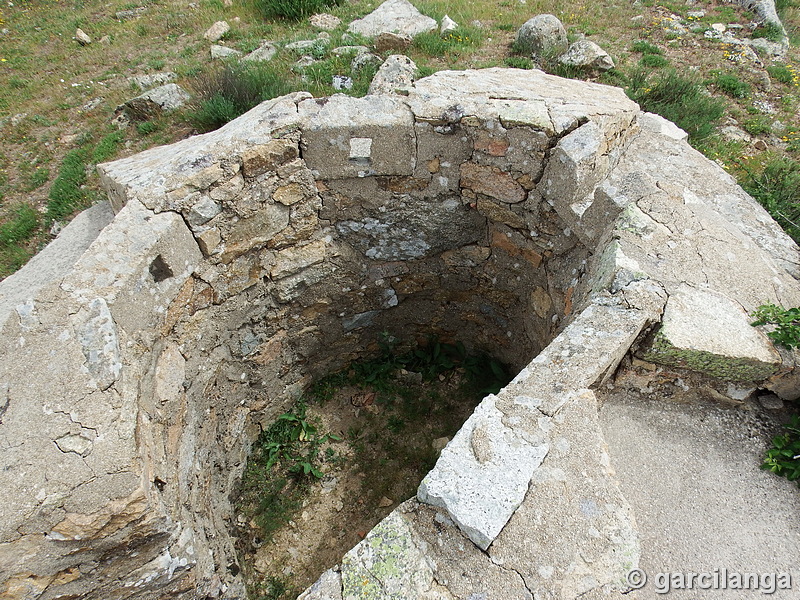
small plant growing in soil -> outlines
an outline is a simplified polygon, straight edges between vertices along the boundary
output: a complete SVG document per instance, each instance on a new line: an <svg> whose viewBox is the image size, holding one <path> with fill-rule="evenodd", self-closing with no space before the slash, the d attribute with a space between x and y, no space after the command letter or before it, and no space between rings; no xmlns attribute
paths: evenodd
<svg viewBox="0 0 800 600"><path fill-rule="evenodd" d="M767 332L767 336L775 343L790 349L800 346L800 308L795 308L785 309L779 306L772 304L761 305L752 315L756 319L751 325L756 326L772 325L775 328L771 331Z"/></svg>
<svg viewBox="0 0 800 600"><path fill-rule="evenodd" d="M785 433L774 437L772 441L772 448L768 450L762 468L778 475L785 477L790 481L796 482L800 487L800 415L795 415L789 424L785 426Z"/></svg>

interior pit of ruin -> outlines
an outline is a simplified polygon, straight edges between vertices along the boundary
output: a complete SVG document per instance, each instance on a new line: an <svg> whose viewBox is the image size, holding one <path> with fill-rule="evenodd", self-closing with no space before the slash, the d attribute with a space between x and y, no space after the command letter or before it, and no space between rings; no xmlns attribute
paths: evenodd
<svg viewBox="0 0 800 600"><path fill-rule="evenodd" d="M414 498L400 506L323 578L333 597L346 597L384 554L401 550L409 575L396 574L401 597L422 597L406 586L437 586L444 570L463 564L464 599L486 582L499 581L508 598L555 585L549 574L578 594L587 580L617 594L620 573L636 564L638 543L629 507L609 470L592 389L605 383L646 336L638 356L713 378L714 389L792 389L794 361L749 325L748 311L765 302L800 305L798 248L726 174L687 146L684 133L662 119L642 113L619 89L514 69L438 73L417 82L409 95L315 98L303 92L268 101L218 131L98 167L115 215L102 204L83 214L39 259L3 283L0 325L15 358L0 363L3 440L9 467L0 473L0 487L9 491L0 533L0 561L6 590L30 589L35 598L245 598L231 530L231 498L260 425L272 422L315 380L375 351L382 331L409 342L432 336L495 356L519 373L499 394L487 396L447 447ZM586 520L557 512L578 509L588 489L611 508ZM578 583L577 555L595 557ZM729 255L734 250L749 258L732 274ZM530 517L536 506L547 506L553 515ZM43 373L30 383L31 364Z"/></svg>

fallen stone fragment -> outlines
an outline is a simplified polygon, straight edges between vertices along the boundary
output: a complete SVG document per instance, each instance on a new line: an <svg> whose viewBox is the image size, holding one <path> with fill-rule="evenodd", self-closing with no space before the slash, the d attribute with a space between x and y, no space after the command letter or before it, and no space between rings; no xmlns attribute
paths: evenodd
<svg viewBox="0 0 800 600"><path fill-rule="evenodd" d="M318 13L309 17L309 23L315 28L327 31L331 31L337 28L341 23L341 19L333 15L325 13Z"/></svg>
<svg viewBox="0 0 800 600"><path fill-rule="evenodd" d="M154 87L166 84L178 78L175 72L162 72L135 76L131 77L129 80L144 91Z"/></svg>
<svg viewBox="0 0 800 600"><path fill-rule="evenodd" d="M212 42L215 42L222 38L230 29L230 25L225 21L218 21L213 24L203 35L204 38Z"/></svg>
<svg viewBox="0 0 800 600"><path fill-rule="evenodd" d="M210 49L210 55L212 59L224 59L232 57L239 57L243 53L235 49L220 45L213 44Z"/></svg>
<svg viewBox="0 0 800 600"><path fill-rule="evenodd" d="M83 46L90 45L92 41L91 37L82 30L83 29L78 28L75 33L75 38L78 43Z"/></svg>
<svg viewBox="0 0 800 600"><path fill-rule="evenodd" d="M454 31L458 28L458 24L446 14L442 19L440 27L440 37L446 37L450 33Z"/></svg>
<svg viewBox="0 0 800 600"><path fill-rule="evenodd" d="M399 34L388 32L383 32L376 36L374 40L375 48L377 52L382 53L388 51L403 51L407 49L412 42L412 38L407 35Z"/></svg>
<svg viewBox="0 0 800 600"><path fill-rule="evenodd" d="M243 57L242 61L252 61L263 62L271 60L277 52L278 48L272 41L265 41L255 50Z"/></svg>

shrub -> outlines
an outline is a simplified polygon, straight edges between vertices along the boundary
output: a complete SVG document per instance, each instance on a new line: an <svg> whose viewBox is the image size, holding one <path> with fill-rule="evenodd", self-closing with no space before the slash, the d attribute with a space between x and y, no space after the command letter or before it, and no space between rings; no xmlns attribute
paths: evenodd
<svg viewBox="0 0 800 600"><path fill-rule="evenodd" d="M729 74L717 73L713 81L714 85L721 91L732 98L746 98L750 93L750 85L742 81L734 75Z"/></svg>
<svg viewBox="0 0 800 600"><path fill-rule="evenodd" d="M779 82L788 85L800 85L800 74L794 66L790 65L774 65L767 67L767 71L770 76Z"/></svg>
<svg viewBox="0 0 800 600"><path fill-rule="evenodd" d="M759 176L749 173L747 178L742 182L742 187L752 196L760 202L769 213L796 242L800 243L800 163L787 158L778 158L769 162Z"/></svg>
<svg viewBox="0 0 800 600"><path fill-rule="evenodd" d="M533 61L529 58L516 56L510 56L505 59L504 64L509 67L513 68L524 69L533 69L534 67Z"/></svg>
<svg viewBox="0 0 800 600"><path fill-rule="evenodd" d="M265 18L269 19L278 18L290 20L300 20L319 12L331 6L335 6L340 4L343 0L254 0L255 7Z"/></svg>
<svg viewBox="0 0 800 600"><path fill-rule="evenodd" d="M639 52L643 54L662 55L663 51L659 47L644 40L638 40L632 44L631 49L634 52Z"/></svg>
<svg viewBox="0 0 800 600"><path fill-rule="evenodd" d="M786 433L772 438L772 448L767 451L762 468L795 482L800 486L800 416L794 415L789 424L785 426Z"/></svg>
<svg viewBox="0 0 800 600"><path fill-rule="evenodd" d="M668 59L662 55L656 54L645 54L640 58L639 64L645 67L656 68L660 68L668 65L669 63Z"/></svg>
<svg viewBox="0 0 800 600"><path fill-rule="evenodd" d="M707 95L698 79L682 76L673 69L662 72L652 77L645 70L637 69L631 74L626 92L643 110L656 113L672 121L687 132L693 143L706 137L713 131L715 124L724 114L724 106L722 102Z"/></svg>
<svg viewBox="0 0 800 600"><path fill-rule="evenodd" d="M292 88L280 71L275 66L259 63L245 63L241 64L226 64L220 68L205 75L198 77L193 86L195 93L195 109L187 113L190 120L199 130L208 131L218 128L249 110L261 102L291 92Z"/></svg>
<svg viewBox="0 0 800 600"><path fill-rule="evenodd" d="M751 135L755 136L767 134L771 132L771 126L770 119L763 115L757 115L746 119L743 123L743 127L745 131Z"/></svg>

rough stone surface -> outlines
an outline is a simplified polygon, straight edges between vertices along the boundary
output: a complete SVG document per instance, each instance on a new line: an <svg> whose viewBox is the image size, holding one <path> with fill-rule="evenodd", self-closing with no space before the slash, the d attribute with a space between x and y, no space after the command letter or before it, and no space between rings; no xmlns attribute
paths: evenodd
<svg viewBox="0 0 800 600"><path fill-rule="evenodd" d="M586 69L606 70L613 69L615 65L609 54L597 44L589 40L581 39L571 44L566 52L558 58L559 62L568 66Z"/></svg>
<svg viewBox="0 0 800 600"><path fill-rule="evenodd" d="M374 37L386 32L406 35L413 37L419 34L436 30L438 26L435 20L422 14L407 0L386 0L371 13L361 19L357 19L349 24L348 31L368 37Z"/></svg>
<svg viewBox="0 0 800 600"><path fill-rule="evenodd" d="M232 57L242 57L242 52L238 50L224 46L216 44L212 44L210 48L210 57L213 59L224 59Z"/></svg>
<svg viewBox="0 0 800 600"><path fill-rule="evenodd" d="M128 117L134 120L146 120L157 117L164 112L168 112L181 107L191 96L177 84L169 83L153 89L137 97L127 101L122 107Z"/></svg>
<svg viewBox="0 0 800 600"><path fill-rule="evenodd" d="M518 31L516 37L516 42L519 49L535 57L553 57L563 54L568 48L568 42L565 28L558 18L551 14L540 14L526 21Z"/></svg>
<svg viewBox="0 0 800 600"><path fill-rule="evenodd" d="M440 73L413 83L407 95L319 98L301 92L268 101L218 130L97 167L117 216L98 235L90 234L45 278L29 277L28 266L1 286L5 353L0 362L4 511L0 534L0 590L45 589L52 597L117 598L245 598L230 528L231 498L256 432L286 410L313 380L360 358L384 330L415 339L435 333L490 353L519 372L516 378L483 406L445 448L420 493L440 507L409 500L314 588L315 597L364 597L363 590L398 598L612 598L625 593L622 577L639 559L635 521L609 466L593 394L630 377L643 389L655 389L669 376L720 401L743 404L757 389L771 386L783 397L798 396L796 354L745 342L730 356L706 326L679 329L683 347L697 348L725 373L756 364L743 384L731 384L694 371L629 358L632 350L653 351L688 293L684 315L713 310L746 340L746 314L763 302L800 305L798 248L723 171L690 148L682 131L662 119L640 112L621 90L532 71L491 69Z"/></svg>
<svg viewBox="0 0 800 600"><path fill-rule="evenodd" d="M257 48L242 58L245 61L260 61L262 62L271 60L277 52L277 47L273 42L265 41Z"/></svg>
<svg viewBox="0 0 800 600"><path fill-rule="evenodd" d="M390 55L382 64L371 82L368 93L373 95L380 94L407 94L413 85L416 78L417 68L416 64L409 58L403 55Z"/></svg>
<svg viewBox="0 0 800 600"><path fill-rule="evenodd" d="M442 19L439 30L440 36L445 37L449 34L458 29L459 25L451 18L446 14Z"/></svg>
<svg viewBox="0 0 800 600"><path fill-rule="evenodd" d="M177 74L173 72L161 72L136 76L129 78L132 82L144 91L170 82L177 79Z"/></svg>
<svg viewBox="0 0 800 600"><path fill-rule="evenodd" d="M82 46L91 45L92 41L91 37L82 30L83 29L77 28L75 34L75 38L78 43Z"/></svg>
<svg viewBox="0 0 800 600"><path fill-rule="evenodd" d="M207 40L212 42L216 42L222 38L230 29L230 25L225 21L216 21L202 36Z"/></svg>
<svg viewBox="0 0 800 600"><path fill-rule="evenodd" d="M374 37L374 44L377 52L381 53L389 51L404 51L411 45L413 38L408 35L389 32L382 32Z"/></svg>
<svg viewBox="0 0 800 600"><path fill-rule="evenodd" d="M327 31L331 31L337 28L341 23L341 19L333 15L325 13L318 13L309 17L309 23L315 28Z"/></svg>

